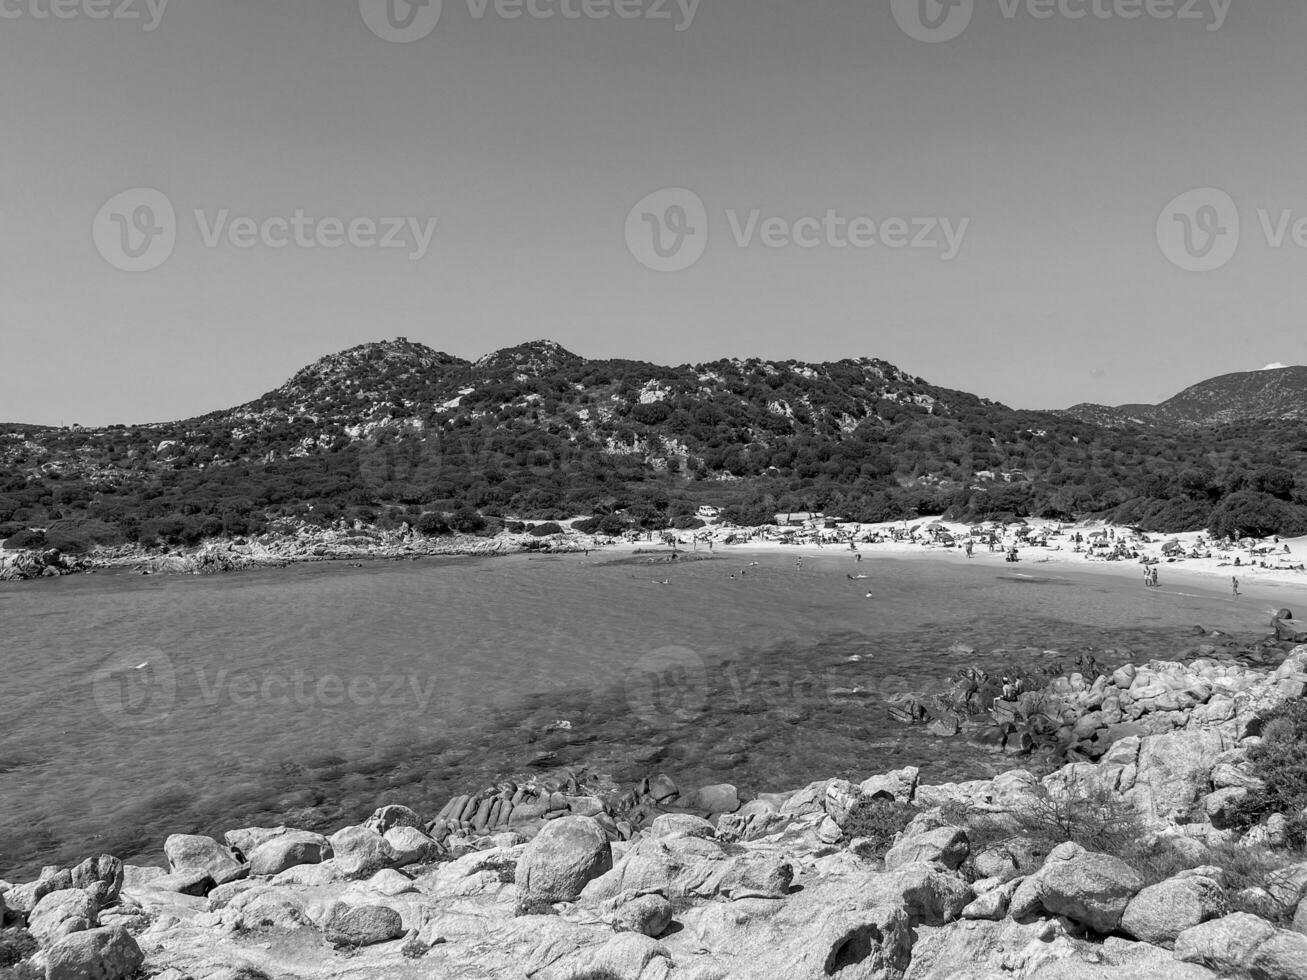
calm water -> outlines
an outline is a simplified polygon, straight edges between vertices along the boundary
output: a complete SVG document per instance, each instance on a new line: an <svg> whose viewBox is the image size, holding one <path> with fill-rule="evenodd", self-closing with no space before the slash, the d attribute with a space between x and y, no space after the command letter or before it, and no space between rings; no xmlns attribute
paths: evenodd
<svg viewBox="0 0 1307 980"><path fill-rule="evenodd" d="M1269 609L1292 596L1230 597L1188 586L1151 593L1129 579L978 560L972 565L852 557L831 551L807 553L802 571L791 556L726 556L672 565L606 556L309 566L213 578L104 575L0 586L0 656L4 694L0 738L0 877L21 878L43 863L65 863L105 850L127 859L155 860L169 832L217 833L240 825L284 823L331 829L392 801L433 813L451 796L504 776L584 763L624 781L661 769L685 786L727 780L751 791L788 789L831 774L859 775L913 762L933 778L980 777L1004 764L956 742L940 741L888 721L882 697L905 687L924 688L970 663L1040 662L1043 649L1131 648L1141 657L1174 655L1192 641L1177 628L1197 623L1247 636L1261 635ZM948 651L957 642L977 648L973 657Z"/></svg>

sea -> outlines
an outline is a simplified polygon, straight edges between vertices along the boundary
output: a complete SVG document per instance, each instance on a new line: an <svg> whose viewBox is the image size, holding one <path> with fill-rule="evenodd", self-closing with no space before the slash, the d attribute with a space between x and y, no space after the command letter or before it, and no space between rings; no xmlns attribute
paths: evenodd
<svg viewBox="0 0 1307 980"><path fill-rule="evenodd" d="M1269 614L1293 596L1255 590L1236 600L1216 581L1163 574L1162 589L1147 589L1134 577L977 556L975 562L853 554L828 548L759 553L719 550L713 554L519 556L301 565L212 577L150 576L114 572L0 586L0 879L25 881L42 867L109 852L131 863L159 863L167 835L285 824L330 832L395 802L433 816L452 796L513 779L570 771L600 774L624 785L663 772L684 788L728 781L748 794L795 789L822 777L860 778L912 763L928 782L983 777L1023 763L957 739L942 739L892 720L885 705L896 693L940 690L957 671L973 666L995 673L1071 661L1086 652L1110 664L1173 657L1194 646L1196 624L1251 641L1266 634Z"/></svg>

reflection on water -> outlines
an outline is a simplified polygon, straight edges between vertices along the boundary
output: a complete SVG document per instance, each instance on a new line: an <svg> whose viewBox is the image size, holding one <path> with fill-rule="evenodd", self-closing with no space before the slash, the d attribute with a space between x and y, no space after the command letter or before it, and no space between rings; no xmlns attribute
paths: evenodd
<svg viewBox="0 0 1307 980"><path fill-rule="evenodd" d="M1189 642L1176 627L1195 624L1258 632L1263 611L1208 595L1164 596L1107 576L1011 575L991 567L871 559L857 567L871 579L850 582L851 558L808 553L801 571L790 558L738 556L670 564L606 558L459 560L350 567L319 565L209 579L99 576L0 587L6 714L0 745L0 876L21 877L44 863L66 863L103 850L131 859L156 859L165 836L277 822L331 830L391 801L434 813L451 795L511 774L587 765L627 782L657 768L686 785L728 780L752 791L792 788L829 775L864 775L911 762L932 779L981 777L1006 764L956 741L940 741L889 720L884 697L937 684L961 667L1044 663L1050 650L1127 649L1117 660L1173 655Z"/></svg>

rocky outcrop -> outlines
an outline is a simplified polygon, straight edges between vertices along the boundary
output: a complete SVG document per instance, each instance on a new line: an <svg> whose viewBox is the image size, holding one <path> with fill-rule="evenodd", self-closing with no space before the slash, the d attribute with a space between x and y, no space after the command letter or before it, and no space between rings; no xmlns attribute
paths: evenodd
<svg viewBox="0 0 1307 980"><path fill-rule="evenodd" d="M124 867L105 855L71 869L46 868L37 881L0 888L10 921L30 929L32 947L21 954L50 976L126 980L141 969L160 978L522 976L535 980L702 980L741 976L855 980L1066 980L1282 978L1307 976L1307 936L1241 910L1262 895L1269 916L1300 907L1307 892L1307 864L1290 866L1232 897L1220 869L1203 861L1209 843L1259 842L1270 825L1245 833L1208 822L1214 794L1249 786L1248 749L1257 742L1255 711L1290 696L1282 681L1304 669L1307 647L1242 692L1232 718L1211 725L1192 717L1180 730L1128 736L1107 747L1097 763L1074 762L1041 779L1020 769L964 784L922 785L915 770L814 783L795 793L748 801L732 787L682 793L670 779L655 774L627 793L586 784L570 773L451 800L437 821L394 805L327 838L287 827L233 829L224 840L179 835L166 842L170 870ZM1045 854L1037 841L1016 832L982 838L982 818L1004 828L1099 791L1136 814L1150 838L1171 842L1173 863L1193 866L1152 882L1118 857L1065 842ZM899 823L882 860L847 834L870 806L888 815L916 812Z"/></svg>

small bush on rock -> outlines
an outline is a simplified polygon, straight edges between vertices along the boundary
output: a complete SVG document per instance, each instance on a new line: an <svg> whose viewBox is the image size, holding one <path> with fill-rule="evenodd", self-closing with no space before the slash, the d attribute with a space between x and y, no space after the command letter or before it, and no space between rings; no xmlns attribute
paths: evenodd
<svg viewBox="0 0 1307 980"><path fill-rule="evenodd" d="M907 826L918 811L913 806L883 797L863 798L853 805L841 826L845 842L863 838L866 857L883 858L893 844L895 839Z"/></svg>
<svg viewBox="0 0 1307 980"><path fill-rule="evenodd" d="M1245 825L1250 825L1274 813L1283 813L1287 819L1286 844L1297 851L1307 847L1307 817L1303 814L1307 805L1307 701L1293 700L1274 708L1262 718L1262 743L1249 750L1248 759L1252 775L1264 782L1264 788L1249 794L1242 811Z"/></svg>

